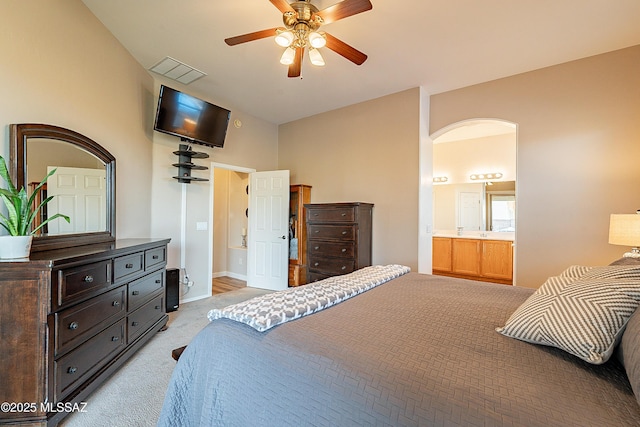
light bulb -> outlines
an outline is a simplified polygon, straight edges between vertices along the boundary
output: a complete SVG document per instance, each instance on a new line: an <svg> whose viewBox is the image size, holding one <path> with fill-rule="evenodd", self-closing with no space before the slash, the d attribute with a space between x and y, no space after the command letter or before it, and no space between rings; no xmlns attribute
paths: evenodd
<svg viewBox="0 0 640 427"><path fill-rule="evenodd" d="M282 56L281 55L280 63L284 65L290 65L294 62L295 54L295 50L292 48L288 47L284 52Z"/></svg>
<svg viewBox="0 0 640 427"><path fill-rule="evenodd" d="M312 47L317 48L321 48L325 46L326 44L326 39L323 33L315 32L311 32L308 37L309 43Z"/></svg>
<svg viewBox="0 0 640 427"><path fill-rule="evenodd" d="M322 56L318 50L314 48L310 48L309 51L309 56L312 64L316 66L324 66L325 62Z"/></svg>
<svg viewBox="0 0 640 427"><path fill-rule="evenodd" d="M283 47L289 47L292 43L294 39L294 34L289 31L279 31L275 38L275 42L279 45Z"/></svg>

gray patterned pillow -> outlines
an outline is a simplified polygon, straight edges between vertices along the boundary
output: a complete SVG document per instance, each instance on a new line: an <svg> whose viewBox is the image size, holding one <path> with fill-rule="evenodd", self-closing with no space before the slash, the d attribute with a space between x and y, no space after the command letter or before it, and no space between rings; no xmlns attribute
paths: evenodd
<svg viewBox="0 0 640 427"><path fill-rule="evenodd" d="M640 267L613 266L615 267L593 267L579 274L570 274L551 277L514 312L503 327L496 329L500 334L532 343L557 347L593 364L602 364L609 359L626 324L640 303Z"/></svg>

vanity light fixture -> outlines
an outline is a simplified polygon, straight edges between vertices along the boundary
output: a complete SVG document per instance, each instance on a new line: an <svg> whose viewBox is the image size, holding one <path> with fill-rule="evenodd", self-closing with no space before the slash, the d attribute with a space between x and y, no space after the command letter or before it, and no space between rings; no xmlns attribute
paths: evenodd
<svg viewBox="0 0 640 427"><path fill-rule="evenodd" d="M631 251L624 254L624 257L640 258L640 210L635 214L611 214L610 219L609 239L608 242L615 245L629 246L633 247Z"/></svg>
<svg viewBox="0 0 640 427"><path fill-rule="evenodd" d="M444 183L448 181L448 178L446 176L443 176L439 177L434 177L433 180L434 183Z"/></svg>
<svg viewBox="0 0 640 427"><path fill-rule="evenodd" d="M503 177L503 174L499 172L498 172L493 173L472 174L470 176L471 181L472 180L494 180L499 179Z"/></svg>

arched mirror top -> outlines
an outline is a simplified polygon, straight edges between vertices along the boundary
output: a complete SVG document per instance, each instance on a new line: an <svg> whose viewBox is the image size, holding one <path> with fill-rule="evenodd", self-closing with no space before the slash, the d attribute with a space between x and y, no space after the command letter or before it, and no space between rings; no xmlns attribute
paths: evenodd
<svg viewBox="0 0 640 427"><path fill-rule="evenodd" d="M48 179L44 196L52 195L57 196L48 204L42 215L49 215L58 212L71 216L71 224L55 220L50 222L42 233L34 236L32 252L96 243L109 242L115 240L115 158L101 145L78 132L52 125L28 123L24 124L12 124L10 128L12 177L18 188L25 187L29 191L31 183L39 183L51 168L57 168L56 173ZM82 186L66 185L75 182L82 182L88 184ZM65 203L69 200L81 200L77 203Z"/></svg>

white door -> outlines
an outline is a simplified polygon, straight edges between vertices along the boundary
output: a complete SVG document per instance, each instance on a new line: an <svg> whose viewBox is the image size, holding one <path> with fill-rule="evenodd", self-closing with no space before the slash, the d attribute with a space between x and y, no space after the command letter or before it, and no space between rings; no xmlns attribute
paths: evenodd
<svg viewBox="0 0 640 427"><path fill-rule="evenodd" d="M461 226L466 231L476 231L481 230L482 220L481 197L482 197L481 193L473 192L459 192L459 220L457 226Z"/></svg>
<svg viewBox="0 0 640 427"><path fill-rule="evenodd" d="M52 234L97 232L106 230L106 179L105 170L95 169L64 167L57 167L56 172L47 180L47 196L55 196L47 206L47 213L48 217L58 213L70 216L70 224L61 219L52 220L48 225L48 232ZM47 171L51 171L54 167L50 166Z"/></svg>
<svg viewBox="0 0 640 427"><path fill-rule="evenodd" d="M288 288L288 270L289 248L288 231L289 197L290 192L289 181L289 170L279 171L256 172L249 174L249 201L247 271L247 286L265 289L282 290Z"/></svg>

